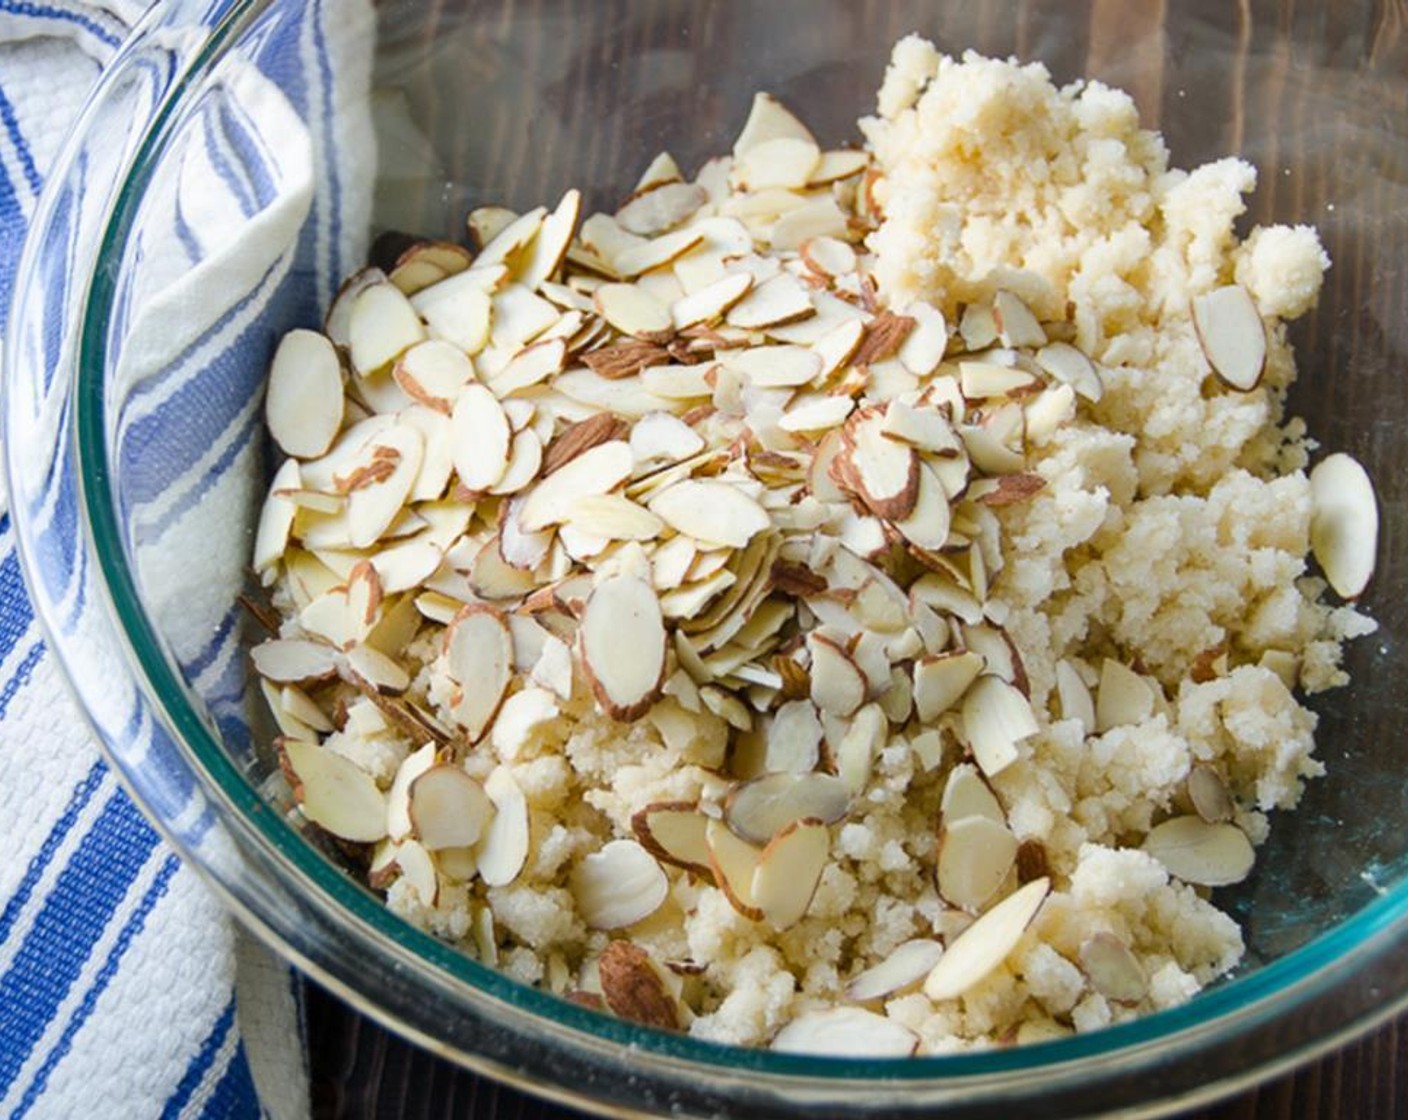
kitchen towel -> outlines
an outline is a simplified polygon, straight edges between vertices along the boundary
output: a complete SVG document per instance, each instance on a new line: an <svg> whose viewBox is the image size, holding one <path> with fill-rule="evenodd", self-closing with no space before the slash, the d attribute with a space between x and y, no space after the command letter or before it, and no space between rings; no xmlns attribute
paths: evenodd
<svg viewBox="0 0 1408 1120"><path fill-rule="evenodd" d="M0 839L7 857L0 861L0 1118L301 1117L308 1113L298 979L238 929L191 869L180 862L142 817L96 748L44 642L21 580L12 527L0 493ZM9 304L19 245L63 136L104 65L118 49L144 5L129 1L0 0L0 333ZM183 274L138 277L147 310L179 305L183 324L199 324L213 299L227 301L268 273L246 241L230 243L230 222L219 197L200 197L207 181L190 176L174 200L194 260ZM119 375L157 381L175 375L160 351L181 341L182 326L144 329L139 299ZM235 104L248 93L251 119L285 105L275 86L254 70L224 85ZM296 221L308 199L274 197L260 212L274 223ZM345 0L312 0L314 9L366 10ZM257 433L246 419L237 437L257 449ZM340 20L340 26L366 29L365 22ZM315 34L306 49L327 50Z"/></svg>

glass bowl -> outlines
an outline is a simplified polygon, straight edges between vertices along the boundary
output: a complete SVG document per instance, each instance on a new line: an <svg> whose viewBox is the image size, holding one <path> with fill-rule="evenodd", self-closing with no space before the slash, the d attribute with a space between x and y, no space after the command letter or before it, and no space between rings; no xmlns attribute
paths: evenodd
<svg viewBox="0 0 1408 1120"><path fill-rule="evenodd" d="M96 731L149 815L247 924L293 961L364 1010L442 1056L602 1113L760 1116L980 1115L1015 1106L1029 1116L1156 1115L1225 1093L1359 1033L1403 1006L1408 988L1408 766L1404 766L1407 474L1402 468L1408 397L1400 371L1408 344L1408 288L1401 263L1408 234L1408 38L1388 7L1367 3L1023 3L673 0L408 3L403 0L167 0L154 8L103 79L57 163L20 266L5 357L4 435L13 513L37 610ZM654 152L668 146L686 169L728 146L757 87L792 102L827 143L854 139L895 38L915 29L945 47L1044 60L1060 82L1088 75L1131 90L1182 166L1241 152L1262 170L1249 220L1317 223L1336 262L1317 312L1295 326L1303 376L1291 402L1325 446L1357 455L1377 481L1383 516L1381 566L1366 604L1382 629L1348 651L1356 685L1321 702L1320 755L1330 767L1294 816L1277 820L1252 882L1222 896L1246 925L1251 952L1240 972L1182 1007L1106 1031L1023 1048L903 1061L824 1060L721 1047L620 1022L515 983L396 919L260 791L275 766L242 653L250 622L239 608L255 511L266 477L258 397L274 340L286 328L316 323L336 284L385 229L455 236L467 207L488 200L524 208L583 185L589 206L619 198Z"/></svg>

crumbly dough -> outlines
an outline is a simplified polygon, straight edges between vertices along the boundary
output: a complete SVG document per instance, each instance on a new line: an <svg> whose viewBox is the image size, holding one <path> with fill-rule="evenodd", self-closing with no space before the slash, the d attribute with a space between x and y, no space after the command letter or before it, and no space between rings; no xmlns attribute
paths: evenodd
<svg viewBox="0 0 1408 1120"><path fill-rule="evenodd" d="M962 997L937 1003L911 989L880 1008L921 1037L920 1053L937 1054L1100 1027L1184 1001L1237 964L1244 948L1238 925L1201 891L1173 879L1138 841L1180 801L1193 763L1215 765L1239 806L1236 823L1259 843L1271 809L1290 809L1322 767L1314 756L1315 717L1295 696L1344 684L1340 643L1374 628L1361 614L1321 603L1322 582L1308 575L1310 501L1303 425L1283 417L1283 393L1296 371L1283 323L1311 308L1329 262L1312 228L1257 228L1241 241L1233 229L1257 175L1248 163L1228 158L1188 172L1170 168L1160 135L1141 129L1130 97L1094 82L1055 88L1043 67L966 55L955 60L914 36L898 43L878 97L878 114L860 124L882 174L874 188L886 218L870 239L882 301L897 307L918 296L941 308L950 323L1001 288L1019 293L1043 319L1071 321L1074 343L1100 363L1105 396L1032 450L1030 465L1048 484L1034 500L1002 509L1005 561L990 607L1019 648L1041 729L992 783L1017 837L1045 845L1053 893L1009 960ZM799 1012L844 1002L845 982L910 938L953 935L968 921L939 898L933 877L938 801L955 752L896 739L881 754L863 807L835 831L832 859L806 919L780 934L741 916L712 884L672 871L668 902L628 935L658 960L705 963L705 974L673 978L696 1038L759 1046ZM582 687L563 713L508 750L492 741L465 763L475 777L507 764L529 801L533 847L526 870L507 888L444 891L433 910L399 882L387 894L392 910L526 979L562 990L590 984L590 961L613 936L586 929L567 884L574 863L612 837L630 837L630 815L649 803L715 795L725 783L710 769L728 729L706 711L685 735L664 720L670 705L629 726L602 717ZM1270 323L1265 380L1251 393L1206 392L1207 367L1187 309L1193 296L1232 281L1244 284ZM1139 665L1163 690L1148 720L1093 736L1061 713L1054 691L1058 659L1071 658L1093 681L1105 656ZM1131 947L1149 982L1138 1005L1112 1003L1094 991L1078 961L1082 942L1105 931ZM387 780L403 747L373 731L360 744L329 740ZM417 688L447 715L453 684L429 649ZM1225 650L1228 672L1195 684L1198 657ZM378 714L358 709L364 730Z"/></svg>

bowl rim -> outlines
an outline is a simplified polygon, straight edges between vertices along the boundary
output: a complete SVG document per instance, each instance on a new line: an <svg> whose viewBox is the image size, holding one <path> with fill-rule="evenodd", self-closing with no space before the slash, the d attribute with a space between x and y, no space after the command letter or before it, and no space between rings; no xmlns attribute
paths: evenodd
<svg viewBox="0 0 1408 1120"><path fill-rule="evenodd" d="M1091 1058L1106 1058L1162 1046L1183 1035L1223 1034L1268 1018L1296 1001L1292 998L1333 980L1336 965L1368 952L1382 935L1408 930L1408 877L1401 878L1351 915L1283 957L1207 989L1185 1004L1095 1032L1021 1047L899 1060L822 1058L723 1045L643 1027L583 1008L510 978L402 920L317 850L278 813L234 764L187 699L187 689L144 610L126 550L113 493L103 409L106 344L118 279L114 271L99 269L83 302L80 344L72 388L74 444L82 516L92 540L99 589L107 599L147 701L160 716L206 793L243 827L243 834L286 879L312 891L321 907L344 916L419 964L425 964L483 997L599 1042L702 1066L830 1082L943 1080L1049 1070ZM250 16L265 7L265 0L236 0L148 126L100 236L100 255L121 260L143 195L185 106L183 94L197 87ZM1408 1003L1408 991L1381 1005L1375 1020ZM64 646L60 628L45 624L57 650ZM274 932L273 938L285 955L302 955Z"/></svg>

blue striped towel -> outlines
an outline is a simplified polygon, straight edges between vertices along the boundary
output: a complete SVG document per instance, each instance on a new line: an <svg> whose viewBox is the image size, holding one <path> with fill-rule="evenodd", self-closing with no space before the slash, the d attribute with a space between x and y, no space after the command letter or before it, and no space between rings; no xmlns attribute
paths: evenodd
<svg viewBox="0 0 1408 1120"><path fill-rule="evenodd" d="M308 1086L299 1031L300 987L291 972L238 931L195 875L160 841L100 758L42 640L21 580L4 494L0 493L0 839L7 858L0 862L0 1118L300 1117L308 1114ZM0 332L10 300L16 252L65 129L144 5L128 0L0 0L0 245Z"/></svg>

